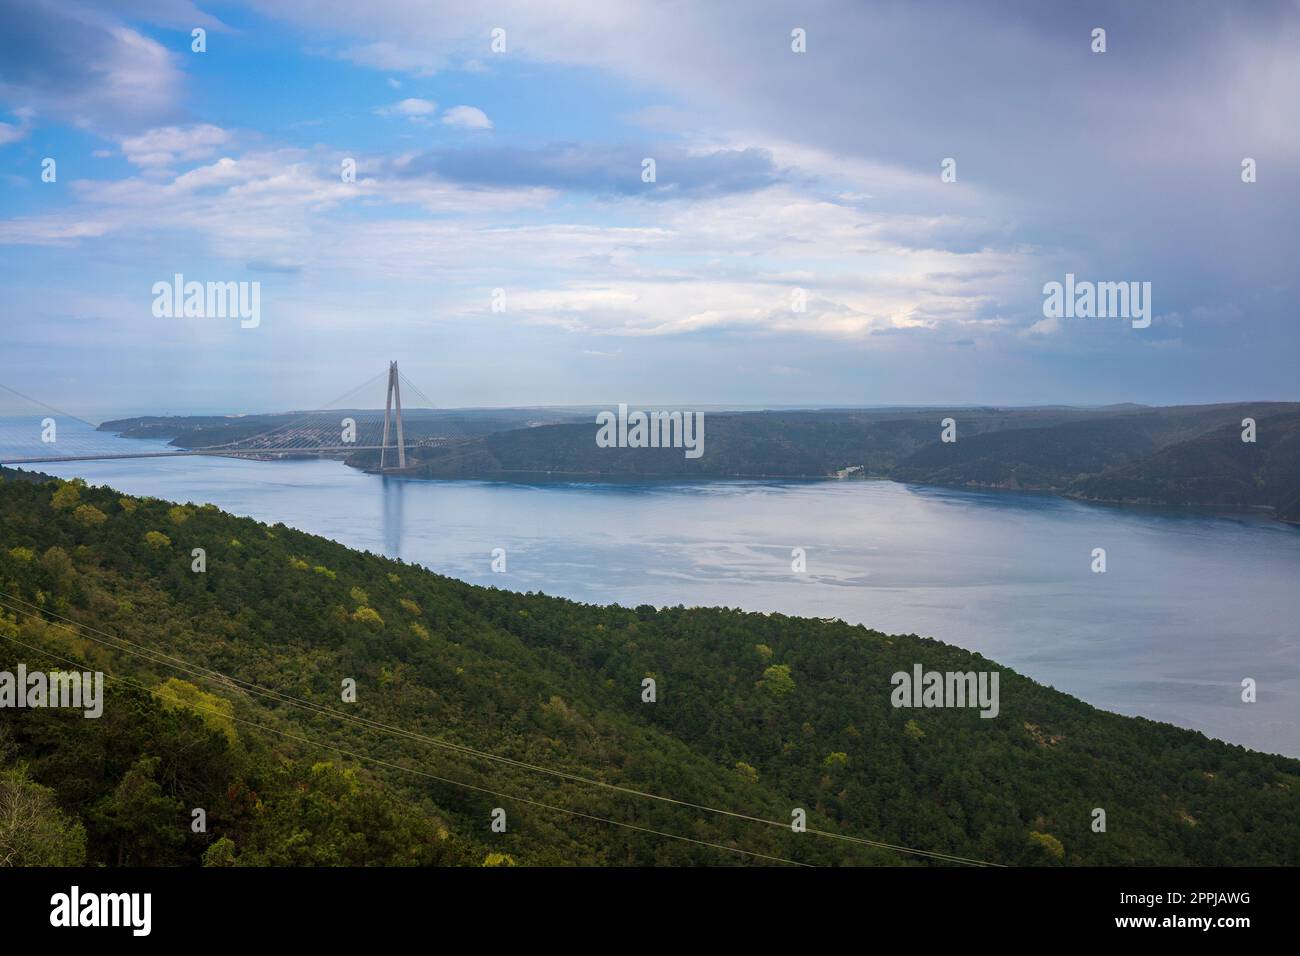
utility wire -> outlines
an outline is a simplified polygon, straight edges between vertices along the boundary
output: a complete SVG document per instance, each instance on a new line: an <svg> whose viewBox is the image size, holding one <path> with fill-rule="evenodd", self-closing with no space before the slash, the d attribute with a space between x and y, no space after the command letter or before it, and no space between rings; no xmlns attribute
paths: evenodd
<svg viewBox="0 0 1300 956"><path fill-rule="evenodd" d="M309 745L324 748L351 758L414 774L444 783L500 798L654 835L789 865L807 867L814 865L781 857L724 845L599 816L526 798L455 780L367 755L357 753L326 743L313 740L197 704L186 702L184 706L214 714L224 719L229 719ZM11 637L5 639L39 653L78 667L82 665L72 659ZM106 675L112 680L132 686L147 693L153 693L147 685L116 675Z"/></svg>
<svg viewBox="0 0 1300 956"><path fill-rule="evenodd" d="M185 671L192 675L237 686L264 697L381 731L461 753L621 793L765 825L788 828L788 823L648 792L522 761L422 734L302 699L200 666L161 652L140 653L105 641L94 641L118 650ZM805 832L824 837L960 864L978 866L1002 866L997 864L940 852L893 844L809 827ZM35 609L15 608L0 601L0 605L27 615L47 614L109 639L135 647L143 646L43 609L20 598L0 592L0 596ZM158 653L160 660L149 655Z"/></svg>

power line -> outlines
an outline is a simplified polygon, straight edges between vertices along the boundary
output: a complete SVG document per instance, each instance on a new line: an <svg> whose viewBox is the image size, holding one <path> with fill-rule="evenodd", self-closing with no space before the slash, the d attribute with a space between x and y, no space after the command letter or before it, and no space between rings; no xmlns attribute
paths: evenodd
<svg viewBox="0 0 1300 956"><path fill-rule="evenodd" d="M305 744L330 750L351 758L414 774L444 783L500 798L654 835L789 865L809 867L813 865L773 855L728 846L625 822L502 792L456 780L363 754L297 735L187 701L185 707L199 710L255 727ZM5 639L34 651L76 666L81 666L78 661L10 637ZM152 690L144 684L116 675L106 675L112 680L124 683L151 694Z"/></svg>
<svg viewBox="0 0 1300 956"><path fill-rule="evenodd" d="M173 667L204 679L219 680L273 700L361 725L375 731L385 732L464 754L617 792L696 810L781 828L789 828L788 823L648 792L522 761L448 741L338 710L230 676L216 670L192 664L178 657L147 649L148 653L137 652L105 641L95 641L109 647L142 657L154 663ZM898 845L809 827L805 832L818 836L950 862L976 866L1002 866L997 864L945 853ZM0 600L0 605L16 612L30 615L47 614L109 639L135 647L144 646L38 607L20 598L0 592L0 596L35 609L34 611L13 607Z"/></svg>

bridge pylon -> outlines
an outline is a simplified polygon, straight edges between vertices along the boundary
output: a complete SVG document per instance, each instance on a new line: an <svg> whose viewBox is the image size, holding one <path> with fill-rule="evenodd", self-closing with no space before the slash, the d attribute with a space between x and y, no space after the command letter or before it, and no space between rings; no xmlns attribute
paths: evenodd
<svg viewBox="0 0 1300 956"><path fill-rule="evenodd" d="M398 459L397 469L406 468L406 460L401 409L400 384L397 362L391 360L389 370L383 431L381 446L380 467L381 472L386 469L386 455L388 448L390 433L390 421L395 410L396 438L396 448Z"/></svg>

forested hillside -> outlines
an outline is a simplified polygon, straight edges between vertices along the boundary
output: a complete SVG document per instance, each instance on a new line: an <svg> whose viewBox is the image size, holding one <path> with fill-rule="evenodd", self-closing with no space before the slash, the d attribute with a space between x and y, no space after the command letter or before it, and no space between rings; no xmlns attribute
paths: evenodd
<svg viewBox="0 0 1300 956"><path fill-rule="evenodd" d="M958 487L1043 491L1108 502L1271 508L1283 520L1300 521L1300 404L1259 402L1199 406L1076 408L847 409L707 413L703 455L690 459L681 448L598 447L594 415L573 409L415 410L406 413L407 477L434 479L589 480L776 478L824 478L852 468L852 475ZM292 431L305 413L238 417L139 418L104 423L100 428L130 437L167 438L181 448L249 441L268 432L282 436ZM377 469L380 452L362 449L345 458L354 468ZM1243 419L1257 421L1256 442L1241 441ZM941 441L942 420L953 420L956 441Z"/></svg>
<svg viewBox="0 0 1300 956"><path fill-rule="evenodd" d="M428 478L647 478L826 477L855 466L860 476L947 486L1047 491L1104 501L1273 508L1285 520L1300 520L1300 406L1281 403L1245 403L1230 405L1100 409L966 409L951 411L804 411L706 415L704 455L690 460L677 448L598 448L594 422L502 431L417 450L409 475ZM1257 420L1256 442L1241 441L1242 420ZM955 441L941 441L941 420L954 421ZM376 454L358 453L350 463L373 468Z"/></svg>
<svg viewBox="0 0 1300 956"><path fill-rule="evenodd" d="M1259 865L1300 863L1300 761L1250 752L1173 726L1105 713L954 646L845 624L721 609L599 607L473 586L290 529L226 515L211 506L181 505L3 471L0 483L0 670L72 668L108 672L103 718L57 709L0 709L0 805L23 812L0 814L0 860L18 864L408 864L413 865L770 863L951 865L855 840L868 840L1009 865L1150 864ZM898 709L890 705L890 674L917 664L939 671L1001 670L1000 714L984 720L974 708ZM809 833L793 833L788 826L793 808L807 809ZM1106 810L1107 832L1092 832L1094 807ZM645 677L657 681L657 701L641 701ZM506 811L506 832L491 830L494 807ZM206 833L190 827L197 808L206 810ZM192 571L195 548L205 549L206 571ZM356 703L341 700L346 680L355 680Z"/></svg>
<svg viewBox="0 0 1300 956"><path fill-rule="evenodd" d="M127 438L166 440L179 449L231 445L265 435L284 435L298 428L305 428L322 438L322 444L334 443L342 418L350 416L361 419L377 417L374 411L338 407L327 411L215 416L146 416L104 421L98 427L99 431L115 433ZM491 432L573 420L579 417L577 411L542 408L518 409L443 409L407 408L403 416L406 440L415 443L423 440L483 435Z"/></svg>
<svg viewBox="0 0 1300 956"><path fill-rule="evenodd" d="M1071 489L1081 496L1109 500L1266 506L1275 507L1280 517L1300 522L1300 414L1286 413L1259 418L1255 443L1242 443L1240 424L1234 423L1180 443L1142 459L1075 482Z"/></svg>

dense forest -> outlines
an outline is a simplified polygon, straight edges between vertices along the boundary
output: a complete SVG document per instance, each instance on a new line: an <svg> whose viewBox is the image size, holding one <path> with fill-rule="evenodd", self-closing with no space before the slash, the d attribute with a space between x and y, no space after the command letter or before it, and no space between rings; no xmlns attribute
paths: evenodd
<svg viewBox="0 0 1300 956"><path fill-rule="evenodd" d="M546 596L477 587L294 530L230 516L209 505L177 504L0 469L0 669L105 671L104 716L57 708L0 709L0 861L16 865L620 865L680 864L955 865L878 843L1009 865L1300 864L1300 761L1256 753L1164 724L1106 713L958 648L916 635L886 635L860 626L727 609L597 607ZM938 671L1000 671L1000 714L984 720L974 708L893 708L889 675L917 664ZM789 827L795 807L807 811L807 833ZM1106 810L1106 832L1093 831L1095 808ZM656 701L643 701L645 678L656 681ZM346 681L355 681L355 702L345 702Z"/></svg>
<svg viewBox="0 0 1300 956"><path fill-rule="evenodd" d="M1249 404L1160 408L1056 409L860 412L772 412L706 415L705 454L688 460L680 449L600 448L594 440L595 424L557 424L536 428L507 430L450 442L419 452L408 472L419 477L598 477L608 479L643 477L824 477L848 470L855 476L962 487L1047 491L1092 500L1133 503L1272 508L1283 520L1300 521L1300 407L1288 403ZM1242 441L1242 421L1255 420L1254 441ZM951 418L953 441L942 441L941 420ZM359 453L353 463L370 467L370 457Z"/></svg>

